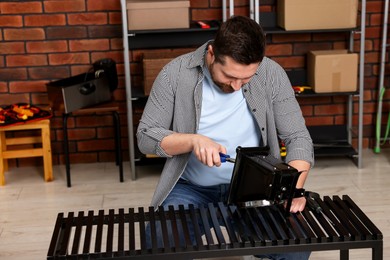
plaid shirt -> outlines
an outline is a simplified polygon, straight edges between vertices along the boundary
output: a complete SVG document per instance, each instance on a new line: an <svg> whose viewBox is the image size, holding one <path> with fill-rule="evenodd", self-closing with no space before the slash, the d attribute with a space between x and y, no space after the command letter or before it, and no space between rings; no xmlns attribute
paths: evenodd
<svg viewBox="0 0 390 260"><path fill-rule="evenodd" d="M162 139L174 132L185 133L196 133L198 128L202 101L202 88L204 75L202 69L208 42L195 51L178 57L165 66L156 78L137 130L138 147L144 154L156 154L167 159L151 203L155 207L161 205L180 177L186 166L190 153L173 156L166 154L160 145ZM261 132L263 145L269 146L271 155L280 159L279 137L285 143L287 151L286 162L293 160L304 160L314 165L314 154L312 141L290 82L283 68L265 56L250 82L241 87L249 108L252 112Z"/></svg>

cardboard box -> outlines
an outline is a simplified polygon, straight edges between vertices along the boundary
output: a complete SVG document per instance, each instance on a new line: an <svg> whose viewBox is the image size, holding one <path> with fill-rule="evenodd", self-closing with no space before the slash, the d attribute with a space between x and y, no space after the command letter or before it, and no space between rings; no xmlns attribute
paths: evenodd
<svg viewBox="0 0 390 260"><path fill-rule="evenodd" d="M307 65L308 75L308 84L313 88L314 92L319 93L346 92L354 92L357 90L358 70L358 54L354 53L350 53L346 50L327 50L325 51L312 51L308 53Z"/></svg>
<svg viewBox="0 0 390 260"><path fill-rule="evenodd" d="M128 29L131 30L139 30L162 29L189 28L190 24L189 19L189 10L190 2L183 0L127 0Z"/></svg>
<svg viewBox="0 0 390 260"><path fill-rule="evenodd" d="M149 95L154 82L157 76L163 67L173 59L174 59L174 57L158 58L151 56L144 56L143 61L144 81L144 93L147 97Z"/></svg>
<svg viewBox="0 0 390 260"><path fill-rule="evenodd" d="M357 26L358 0L278 0L277 5L277 19L278 25L286 30L305 30L328 29L350 28L354 28Z"/></svg>

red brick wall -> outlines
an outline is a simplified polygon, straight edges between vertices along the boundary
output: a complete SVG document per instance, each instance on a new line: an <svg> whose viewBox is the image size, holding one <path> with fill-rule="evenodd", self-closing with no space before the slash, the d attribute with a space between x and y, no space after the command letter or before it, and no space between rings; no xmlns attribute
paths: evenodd
<svg viewBox="0 0 390 260"><path fill-rule="evenodd" d="M14 1L0 1L0 105L18 102L29 102L39 105L44 105L48 103L45 84L50 81L86 72L94 61L103 58L111 58L116 61L119 77L119 88L114 92L114 96L121 106L121 112L124 158L128 158L128 150L122 42L120 0L48 0ZM114 145L111 117L107 115L96 116L71 117L69 121L70 149L72 163L83 162L114 161ZM364 147L372 147L374 143L381 36L383 15L383 1L369 1L367 7L366 51L364 105ZM305 68L305 54L310 50L335 48L340 49L347 48L348 36L344 33L323 33L315 34L306 33L302 34L277 34L269 36L267 55L275 60L287 69ZM345 124L346 98L341 96L329 96L325 97L299 98L308 125L335 124ZM221 20L221 0L191 0L191 16L193 20ZM52 121L53 163L63 163L62 148L62 128L61 114L56 113ZM132 85L137 88L142 87L142 69L141 54L154 50L138 50L131 53ZM235 14L248 15L248 1L236 0ZM275 11L275 0L263 0L260 12ZM388 113L390 96L389 91L385 97L384 114ZM135 121L137 121L143 108L135 106ZM163 50L167 52L181 53L190 49ZM355 37L355 50L359 48L359 33ZM356 125L357 112L353 118ZM386 85L390 83L387 76Z"/></svg>

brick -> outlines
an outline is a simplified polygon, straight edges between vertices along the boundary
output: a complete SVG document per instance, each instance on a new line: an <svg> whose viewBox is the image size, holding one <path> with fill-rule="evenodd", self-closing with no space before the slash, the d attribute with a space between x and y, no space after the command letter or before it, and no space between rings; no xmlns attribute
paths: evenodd
<svg viewBox="0 0 390 260"><path fill-rule="evenodd" d="M291 55L292 53L292 45L290 44L274 44L266 47L266 55L270 57L273 56L284 56Z"/></svg>
<svg viewBox="0 0 390 260"><path fill-rule="evenodd" d="M22 27L23 25L22 16L18 15L1 15L0 18L0 23L1 27Z"/></svg>
<svg viewBox="0 0 390 260"><path fill-rule="evenodd" d="M31 103L34 104L42 106L44 106L44 110L45 109L49 110L48 103L49 103L48 98L48 96L46 92L42 93L31 93Z"/></svg>
<svg viewBox="0 0 390 260"><path fill-rule="evenodd" d="M317 116L315 117L305 117L306 124L309 126L326 125L332 125L334 124L334 120L332 116Z"/></svg>
<svg viewBox="0 0 390 260"><path fill-rule="evenodd" d="M59 1L44 1L44 8L46 13L60 13L77 12L81 12L86 10L85 4L85 0L63 0Z"/></svg>
<svg viewBox="0 0 390 260"><path fill-rule="evenodd" d="M292 57L277 57L273 58L276 62L280 64L283 68L287 69L298 68L304 68L305 66L305 57L301 56L296 56Z"/></svg>
<svg viewBox="0 0 390 260"><path fill-rule="evenodd" d="M220 9L196 9L191 11L191 20L195 20L193 21L200 20L222 20L222 13Z"/></svg>
<svg viewBox="0 0 390 260"><path fill-rule="evenodd" d="M272 39L272 43L286 43L303 42L307 42L311 40L311 38L310 34L304 33L306 34L277 34L271 35Z"/></svg>
<svg viewBox="0 0 390 260"><path fill-rule="evenodd" d="M88 11L97 11L116 10L121 10L121 8L120 1L114 0L97 1L95 0L87 0L87 7Z"/></svg>
<svg viewBox="0 0 390 260"><path fill-rule="evenodd" d="M26 15L24 19L25 23L25 26L37 26L41 27L48 26L55 26L64 25L66 24L65 15L63 14L56 14L54 15Z"/></svg>
<svg viewBox="0 0 390 260"><path fill-rule="evenodd" d="M107 39L90 39L92 40L86 39L88 40L75 40L69 41L69 45L70 51L74 52L81 51L94 51L105 50L109 50L109 40Z"/></svg>
<svg viewBox="0 0 390 260"><path fill-rule="evenodd" d="M97 129L97 138L101 139L106 138L113 138L115 136L114 132L114 128L112 127L101 127Z"/></svg>
<svg viewBox="0 0 390 260"><path fill-rule="evenodd" d="M7 94L1 94L0 97L0 103L3 104L24 103L30 103L29 94L30 93L23 93L13 94L9 93Z"/></svg>
<svg viewBox="0 0 390 260"><path fill-rule="evenodd" d="M98 139L100 140L81 141L77 142L77 150L81 152L93 151L97 151L101 150L105 151L106 150L113 150L115 147L114 143L112 140L102 139Z"/></svg>
<svg viewBox="0 0 390 260"><path fill-rule="evenodd" d="M311 106L301 106L302 114L303 112L304 117L312 116L313 114L313 107Z"/></svg>
<svg viewBox="0 0 390 260"><path fill-rule="evenodd" d="M331 43L319 42L314 42L310 43L295 43L294 45L294 49L293 54L296 55L306 55L309 51L316 50L328 50L332 48L332 47Z"/></svg>
<svg viewBox="0 0 390 260"><path fill-rule="evenodd" d="M89 54L87 53L64 53L62 54L49 54L49 64L52 65L75 64L88 64L90 63Z"/></svg>
<svg viewBox="0 0 390 260"><path fill-rule="evenodd" d="M47 39L51 40L52 39L71 39L86 38L88 37L87 32L87 28L83 26L67 26L65 27L48 27L46 30L47 35Z"/></svg>
<svg viewBox="0 0 390 260"><path fill-rule="evenodd" d="M69 140L82 140L91 139L95 139L97 135L96 133L96 129L94 128L79 128L75 129L69 129L68 132L68 136Z"/></svg>
<svg viewBox="0 0 390 260"><path fill-rule="evenodd" d="M71 75L76 75L87 72L88 71L91 69L92 65L75 65L71 66Z"/></svg>
<svg viewBox="0 0 390 260"><path fill-rule="evenodd" d="M366 40L374 38L380 38L382 34L382 28L380 27L370 27L366 28Z"/></svg>
<svg viewBox="0 0 390 260"><path fill-rule="evenodd" d="M26 68L0 68L0 78L4 81L19 80L23 80L27 79L27 72Z"/></svg>
<svg viewBox="0 0 390 260"><path fill-rule="evenodd" d="M13 54L18 54L25 53L25 49L24 44L23 42L11 42L13 43L7 42L0 42L0 54L7 54L5 55Z"/></svg>
<svg viewBox="0 0 390 260"><path fill-rule="evenodd" d="M123 39L121 38L117 38L113 39L110 39L110 44L111 48L109 49L114 50L122 50L123 48Z"/></svg>
<svg viewBox="0 0 390 260"><path fill-rule="evenodd" d="M313 34L312 37L313 41L328 41L326 42L341 41L348 42L349 38L349 33L335 33L331 32L333 33L325 33Z"/></svg>
<svg viewBox="0 0 390 260"><path fill-rule="evenodd" d="M32 42L27 42L26 44L26 48L28 53L49 53L56 52L56 53L69 51L68 50L68 46L66 41L36 41Z"/></svg>
<svg viewBox="0 0 390 260"><path fill-rule="evenodd" d="M28 74L30 79L57 79L69 77L70 75L69 67L67 66L51 66L47 67L36 67L28 68Z"/></svg>
<svg viewBox="0 0 390 260"><path fill-rule="evenodd" d="M13 67L32 66L38 66L47 65L47 56L45 55L36 55L33 54L29 55L11 55L6 57L6 63L8 67Z"/></svg>
<svg viewBox="0 0 390 260"><path fill-rule="evenodd" d="M46 92L47 90L46 85L47 81L35 81L30 80L26 81L14 81L9 83L10 94L11 93L18 93L29 92L27 93L36 92Z"/></svg>
<svg viewBox="0 0 390 260"><path fill-rule="evenodd" d="M20 40L24 41L33 40L42 40L45 38L45 34L43 29L41 28L33 28L27 29L21 28L23 29L4 29L4 39L7 41L11 41L9 40L15 41Z"/></svg>
<svg viewBox="0 0 390 260"><path fill-rule="evenodd" d="M77 116L76 119L76 126L79 127L97 127L108 126L112 126L112 116L108 114L107 114L103 116L102 115L96 116L87 115L89 116Z"/></svg>
<svg viewBox="0 0 390 260"><path fill-rule="evenodd" d="M88 29L89 38L115 38L122 37L122 26L114 25L106 25L102 26L89 26Z"/></svg>
<svg viewBox="0 0 390 260"><path fill-rule="evenodd" d="M120 12L110 12L109 15L109 24L114 24L121 25L122 23L122 16Z"/></svg>
<svg viewBox="0 0 390 260"><path fill-rule="evenodd" d="M381 26L383 22L383 15L381 14L373 14L369 16L371 17L370 18L369 21L370 25L379 26Z"/></svg>
<svg viewBox="0 0 390 260"><path fill-rule="evenodd" d="M191 9L200 8L209 8L209 1L199 0L191 0L190 3Z"/></svg>
<svg viewBox="0 0 390 260"><path fill-rule="evenodd" d="M4 93L8 92L8 86L6 82L0 82L0 93Z"/></svg>
<svg viewBox="0 0 390 260"><path fill-rule="evenodd" d="M329 105L323 106L324 105L315 106L314 110L314 114L317 115L333 115L344 114L346 111L345 104L339 105L331 104L333 105Z"/></svg>
<svg viewBox="0 0 390 260"><path fill-rule="evenodd" d="M112 51L110 52L95 52L91 54L91 58L92 62L94 62L98 60L106 58L110 58L114 60L117 63L122 63L123 61L123 52L119 51Z"/></svg>
<svg viewBox="0 0 390 260"><path fill-rule="evenodd" d="M107 24L107 14L105 13L84 13L72 14L72 13L67 15L68 17L68 21L69 25L96 25Z"/></svg>
<svg viewBox="0 0 390 260"><path fill-rule="evenodd" d="M12 2L0 3L0 6L1 14L18 14L37 13L42 13L42 3L39 1L32 1L30 2L25 1L21 2Z"/></svg>
<svg viewBox="0 0 390 260"><path fill-rule="evenodd" d="M83 152L85 153L71 153L70 156L70 160L72 164L83 163L94 163L98 161L97 154L95 153L87 153ZM62 164L64 164L64 159L61 159Z"/></svg>
<svg viewBox="0 0 390 260"><path fill-rule="evenodd" d="M4 56L0 56L0 68L5 67L5 65Z"/></svg>

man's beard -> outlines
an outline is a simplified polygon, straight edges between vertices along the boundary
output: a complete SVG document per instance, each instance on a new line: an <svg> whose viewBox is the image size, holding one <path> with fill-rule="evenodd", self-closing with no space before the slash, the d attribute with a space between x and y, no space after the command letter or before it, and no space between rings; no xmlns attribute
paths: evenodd
<svg viewBox="0 0 390 260"><path fill-rule="evenodd" d="M216 86L217 86L225 93L231 93L235 92L234 88L229 84L223 83L216 80L215 81L214 73L214 69L213 67L214 63L213 63L209 65L209 70L211 77L211 78Z"/></svg>

